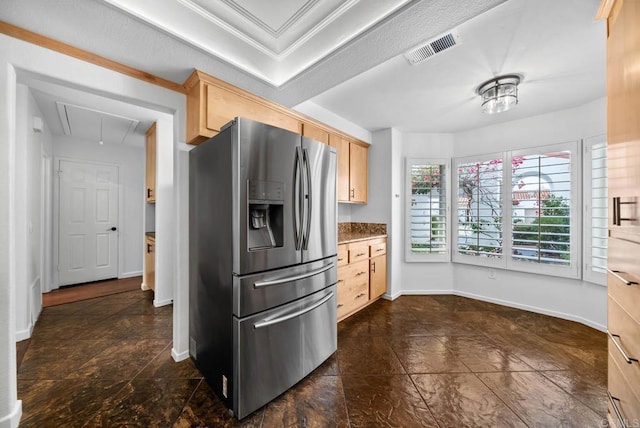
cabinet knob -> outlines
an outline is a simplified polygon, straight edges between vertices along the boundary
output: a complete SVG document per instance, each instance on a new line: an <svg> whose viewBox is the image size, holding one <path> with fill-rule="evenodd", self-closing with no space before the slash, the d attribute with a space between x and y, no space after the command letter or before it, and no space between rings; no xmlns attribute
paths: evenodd
<svg viewBox="0 0 640 428"><path fill-rule="evenodd" d="M338 303L337 308L340 308L344 306L344 304L339 304Z"/></svg>

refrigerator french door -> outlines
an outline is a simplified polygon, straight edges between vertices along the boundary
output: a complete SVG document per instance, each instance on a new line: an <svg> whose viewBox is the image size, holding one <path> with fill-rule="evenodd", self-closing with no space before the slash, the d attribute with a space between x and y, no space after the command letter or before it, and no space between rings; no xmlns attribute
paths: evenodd
<svg viewBox="0 0 640 428"><path fill-rule="evenodd" d="M239 419L277 396L304 377L333 353L337 346L335 288L337 280L336 255L337 251L336 152L334 148L285 130L237 117L216 136L192 150L190 158L190 355L214 390Z"/></svg>

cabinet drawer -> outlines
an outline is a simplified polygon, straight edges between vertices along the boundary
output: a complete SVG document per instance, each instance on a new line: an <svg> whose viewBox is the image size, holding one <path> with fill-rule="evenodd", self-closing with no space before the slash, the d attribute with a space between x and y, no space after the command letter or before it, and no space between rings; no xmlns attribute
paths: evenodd
<svg viewBox="0 0 640 428"><path fill-rule="evenodd" d="M352 263L356 261L365 260L369 258L369 246L367 242L362 243L349 244L349 263Z"/></svg>
<svg viewBox="0 0 640 428"><path fill-rule="evenodd" d="M381 255L386 254L386 242L380 242L382 243L377 243L370 245L370 257L375 257Z"/></svg>
<svg viewBox="0 0 640 428"><path fill-rule="evenodd" d="M617 301L611 297L608 298L608 329L611 334L620 336L617 341L629 356L634 358L640 360L640 325L636 320L632 319L629 315ZM640 364L637 364L638 368L640 368ZM638 384L640 387L640 377Z"/></svg>
<svg viewBox="0 0 640 428"><path fill-rule="evenodd" d="M608 304L608 329L613 338L609 337L609 352L618 363L634 393L640 397L640 361L640 325L630 317L615 300L609 297ZM637 360L628 363L622 353L623 352L632 360Z"/></svg>
<svg viewBox="0 0 640 428"><path fill-rule="evenodd" d="M640 306L636 303L640 301L640 268L637 262L638 256L640 253L640 244L618 239L609 239L609 247L608 251L609 261L609 269L614 271L607 274L608 295L619 304L636 322L640 323Z"/></svg>
<svg viewBox="0 0 640 428"><path fill-rule="evenodd" d="M609 391L612 397L616 398L615 402L623 417L627 421L640 420L640 398L633 391L628 381L625 377L627 368L622 366L619 361L625 361L616 357L609 353L608 386ZM609 402L610 418L617 422L618 420ZM627 366L631 366L623 362L622 365Z"/></svg>
<svg viewBox="0 0 640 428"><path fill-rule="evenodd" d="M349 265L341 267L338 272L338 279L342 279L348 281L357 280L363 278L368 278L369 270L369 266L368 259L359 262L351 263Z"/></svg>
<svg viewBox="0 0 640 428"><path fill-rule="evenodd" d="M344 316L364 305L368 302L368 278L360 277L352 277L351 279L338 281L337 317L339 320Z"/></svg>
<svg viewBox="0 0 640 428"><path fill-rule="evenodd" d="M337 254L337 266L342 266L347 265L348 261L348 251L346 243L341 245L338 245Z"/></svg>

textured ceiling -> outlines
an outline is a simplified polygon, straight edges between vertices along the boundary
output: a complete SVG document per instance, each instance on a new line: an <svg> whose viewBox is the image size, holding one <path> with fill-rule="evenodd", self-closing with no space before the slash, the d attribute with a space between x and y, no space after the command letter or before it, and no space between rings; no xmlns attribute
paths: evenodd
<svg viewBox="0 0 640 428"><path fill-rule="evenodd" d="M0 19L181 84L195 67L261 96L289 106L312 102L369 130L392 127L411 132L453 132L584 104L605 94L605 43L604 24L593 19L599 0L415 0L392 2L381 0L314 1L292 0L265 2L245 0L33 0L2 0ZM165 14L164 6L188 5L222 15L224 9L234 17L223 22L259 45L273 56L284 55L295 46L286 36L315 26L332 13L326 11L305 23L322 6L334 11L342 7L384 3L404 6L370 28L342 44L338 36L328 54L297 74L278 87L265 82L264 76L239 67L230 56L211 54L225 42L215 39L204 47L184 40L176 29L149 24L157 17L142 17L114 6L115 1L158 8ZM519 73L525 77L520 87L520 104L512 111L492 116L482 115L475 90L481 82L501 73ZM461 45L437 55L412 68L401 55L408 50L453 28L460 34ZM247 53L242 60L259 65L262 57ZM195 25L195 21L185 20L176 15L173 24ZM337 35L330 31L328 39Z"/></svg>
<svg viewBox="0 0 640 428"><path fill-rule="evenodd" d="M393 127L406 132L455 132L578 106L605 96L605 28L603 22L594 20L599 0L512 0L456 27L462 41L460 45L436 55L413 67L401 55L393 58L311 99L316 104L369 130ZM519 87L519 104L512 110L496 115L483 115L476 90L481 83L497 75L514 73L522 75L523 80Z"/></svg>

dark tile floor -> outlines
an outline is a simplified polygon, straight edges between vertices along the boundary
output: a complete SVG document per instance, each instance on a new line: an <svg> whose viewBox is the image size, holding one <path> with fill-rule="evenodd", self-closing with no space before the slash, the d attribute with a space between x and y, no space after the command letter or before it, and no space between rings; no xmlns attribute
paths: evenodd
<svg viewBox="0 0 640 428"><path fill-rule="evenodd" d="M392 302L381 300L339 324L338 353L295 387L240 422L228 417L224 407L189 360L175 364L171 358L171 307L153 308L150 293L135 291L44 309L18 371L18 393L23 402L22 426L45 427L103 426L180 427L381 427L455 427L459 426L606 427L606 335L576 323L454 296L404 296Z"/></svg>

